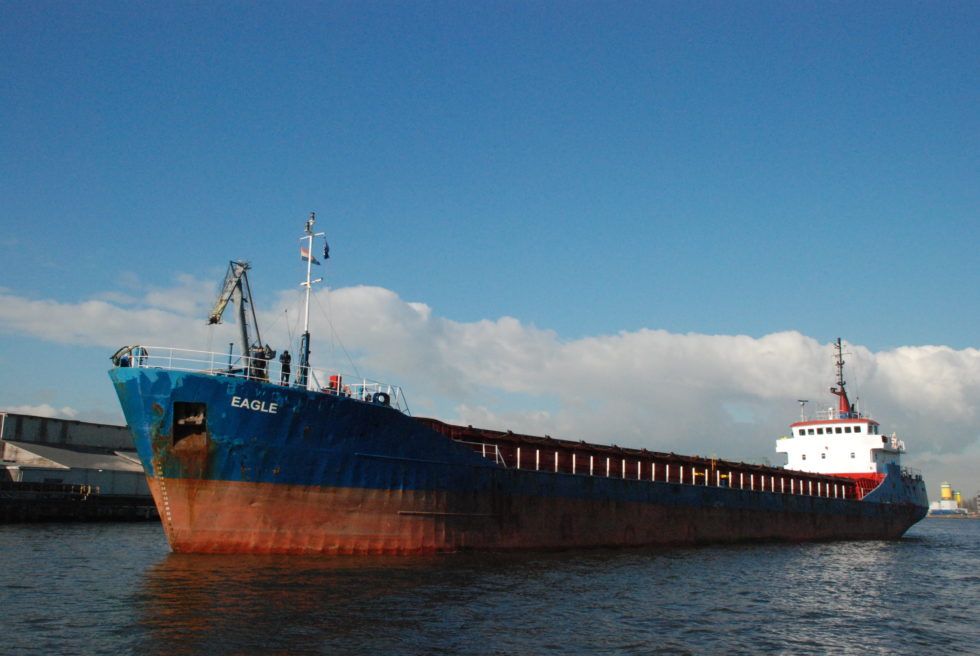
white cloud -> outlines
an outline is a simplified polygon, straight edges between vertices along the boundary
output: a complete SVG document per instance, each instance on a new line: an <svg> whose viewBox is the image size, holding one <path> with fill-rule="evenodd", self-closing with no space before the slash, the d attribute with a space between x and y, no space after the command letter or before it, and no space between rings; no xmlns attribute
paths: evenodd
<svg viewBox="0 0 980 656"><path fill-rule="evenodd" d="M154 288L147 293L143 301L148 306L176 312L187 315L205 317L215 300L216 292L216 286L214 280L202 280L186 274L179 274L176 278L177 285L170 288Z"/></svg>
<svg viewBox="0 0 980 656"><path fill-rule="evenodd" d="M355 287L318 293L321 306L330 306L333 327L349 350L361 354L357 363L406 386L410 399L425 399L424 409L438 411L448 421L630 446L758 460L766 456L775 461L774 442L799 415L798 399L810 399L809 412L836 404L828 389L836 382L831 346L796 332L781 332L760 337L669 333L661 330L643 330L571 340L508 317L462 324L434 315L428 306L404 302L388 289ZM897 431L910 447L909 463L928 462L942 454L965 454L978 443L975 409L969 399L980 397L980 351L915 345L875 354L858 345L845 345L846 378L851 396L875 415L887 432ZM314 341L321 354L329 350L325 343Z"/></svg>
<svg viewBox="0 0 980 656"><path fill-rule="evenodd" d="M425 304L405 302L388 289L361 286L316 292L312 306L314 364L403 385L416 412L457 422L572 439L747 460L776 459L773 443L798 416L797 399L810 399L810 412L836 402L827 389L835 383L831 346L797 332L780 332L761 337L672 333L649 329L570 340L510 317L461 323L439 316ZM846 346L846 375L852 399L874 414L886 432L897 431L909 448L906 464L926 470L928 476L946 480L948 470L967 477L980 468L980 441L973 399L980 398L980 350L956 350L942 346L908 346L876 353L858 345ZM185 276L171 289L156 290L143 300L152 307L129 308L104 300L67 303L28 300L9 294L0 296L0 330L56 343L115 347L137 343L220 350L229 340L237 343L236 328L231 322L208 330L204 318L215 287ZM265 341L280 350L299 336L301 315L297 309L284 316L280 310L259 315ZM301 296L292 291L279 293L277 306L295 305Z"/></svg>
<svg viewBox="0 0 980 656"><path fill-rule="evenodd" d="M0 406L0 412L5 412L45 417L58 418L74 419L78 418L80 413L76 409L69 407L55 408L48 404L41 404L39 405Z"/></svg>
<svg viewBox="0 0 980 656"><path fill-rule="evenodd" d="M92 297L92 300L99 300L120 305L134 305L139 300L135 297L124 293L110 291L97 294Z"/></svg>
<svg viewBox="0 0 980 656"><path fill-rule="evenodd" d="M92 300L75 303L63 303L47 300L33 300L11 295L0 295L0 331L21 335L53 343L111 347L116 348L125 344L180 344L199 345L207 342L208 334L203 317L189 316L172 311L154 308L130 309L104 300Z"/></svg>

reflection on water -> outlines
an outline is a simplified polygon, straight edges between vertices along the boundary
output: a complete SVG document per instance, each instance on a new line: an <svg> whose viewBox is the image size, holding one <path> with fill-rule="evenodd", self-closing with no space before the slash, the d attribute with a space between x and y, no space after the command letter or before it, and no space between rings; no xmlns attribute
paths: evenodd
<svg viewBox="0 0 980 656"><path fill-rule="evenodd" d="M946 610L934 607L938 594L922 561L923 554L942 547L927 538L912 537L896 542L847 542L522 554L473 554L412 558L205 557L170 554L150 568L144 580L142 625L151 641L183 652L240 653L256 647L275 653L389 652L394 653L762 653L918 653L925 645L955 653L959 639L969 640L969 625L950 625ZM938 612L944 615L942 626L926 618Z"/></svg>
<svg viewBox="0 0 980 656"><path fill-rule="evenodd" d="M238 645L258 644L290 651L313 649L310 639L321 631L328 631L335 641L346 633L359 631L355 614L373 599L411 594L411 589L423 583L427 572L432 571L434 563L393 561L353 558L316 558L269 556L205 556L170 554L150 568L145 577L142 596L146 603L144 622L154 641L179 648L202 649L208 641L214 640L213 650L220 652L230 635Z"/></svg>
<svg viewBox="0 0 980 656"><path fill-rule="evenodd" d="M514 608L494 609L501 595L511 595L537 573L547 573L525 556L492 554L397 558L383 557L201 556L170 554L147 571L142 593L145 611L140 621L153 642L184 650L233 653L252 646L283 653L330 653L336 651L384 650L399 653L466 650L480 652L480 644L469 643L494 615L509 614ZM553 567L562 560L558 557L546 566ZM537 604L534 594L526 602Z"/></svg>
<svg viewBox="0 0 980 656"><path fill-rule="evenodd" d="M980 597L980 521L925 520L901 541L747 545L672 549L604 550L522 554L468 554L426 557L262 557L177 555L169 553L158 525L18 527L0 526L0 549L6 564L0 571L0 589L5 596L0 626L6 652L185 654L331 654L344 653L439 654L613 653L660 654L977 654L976 602Z"/></svg>

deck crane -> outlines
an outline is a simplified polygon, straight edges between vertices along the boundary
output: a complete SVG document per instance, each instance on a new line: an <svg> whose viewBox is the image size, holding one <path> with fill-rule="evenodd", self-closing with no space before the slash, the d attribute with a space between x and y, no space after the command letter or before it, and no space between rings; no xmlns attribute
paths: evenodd
<svg viewBox="0 0 980 656"><path fill-rule="evenodd" d="M242 353L246 357L259 358L259 360L246 359L253 364L248 369L253 373L260 373L261 377L265 378L266 362L276 355L268 346L263 347L247 275L250 265L244 261L230 261L222 289L208 318L208 325L219 324L229 301L234 300L237 307ZM250 341L246 305L250 311L255 334L255 342Z"/></svg>

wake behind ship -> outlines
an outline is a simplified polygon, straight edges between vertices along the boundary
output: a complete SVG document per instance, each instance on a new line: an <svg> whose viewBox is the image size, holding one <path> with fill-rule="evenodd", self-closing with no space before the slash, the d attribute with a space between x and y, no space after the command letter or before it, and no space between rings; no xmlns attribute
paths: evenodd
<svg viewBox="0 0 980 656"><path fill-rule="evenodd" d="M846 406L838 339L839 410L828 417L795 423L793 436L778 442L794 470L464 427L411 416L399 387L310 367L309 299L314 238L312 214L300 249L306 265L306 323L294 376L290 359L262 345L252 309L252 336L246 312L252 306L245 262L232 262L210 322L217 323L229 302L236 302L242 344L240 356L161 347L127 346L115 353L110 374L131 430L171 548L177 552L220 553L409 554L479 549L542 549L769 540L896 539L927 513L928 503L922 478L901 468L903 446L878 433L878 424ZM821 454L836 453L833 472Z"/></svg>

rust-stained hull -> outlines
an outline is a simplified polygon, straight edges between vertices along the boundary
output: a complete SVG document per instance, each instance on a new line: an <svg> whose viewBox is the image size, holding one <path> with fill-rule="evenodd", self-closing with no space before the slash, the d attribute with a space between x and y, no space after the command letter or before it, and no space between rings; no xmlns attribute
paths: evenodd
<svg viewBox="0 0 980 656"><path fill-rule="evenodd" d="M372 554L419 554L478 549L540 549L717 543L763 540L891 539L900 538L917 514L913 508L874 516L809 511L805 508L780 511L700 505L675 505L595 499L492 495L484 499L459 499L445 493L289 486L235 482L166 480L150 482L155 499L161 500L165 488L172 513L163 517L164 528L174 552L209 553Z"/></svg>
<svg viewBox="0 0 980 656"><path fill-rule="evenodd" d="M231 553L415 554L476 549L543 549L772 540L895 539L926 514L927 505L921 483L904 476L896 467L873 492L856 499L852 481L770 468L566 442L476 431L413 418L375 403L242 379L157 369L116 368L110 372L130 426L171 547L176 552ZM478 436L493 446L499 458L486 459L470 442Z"/></svg>

